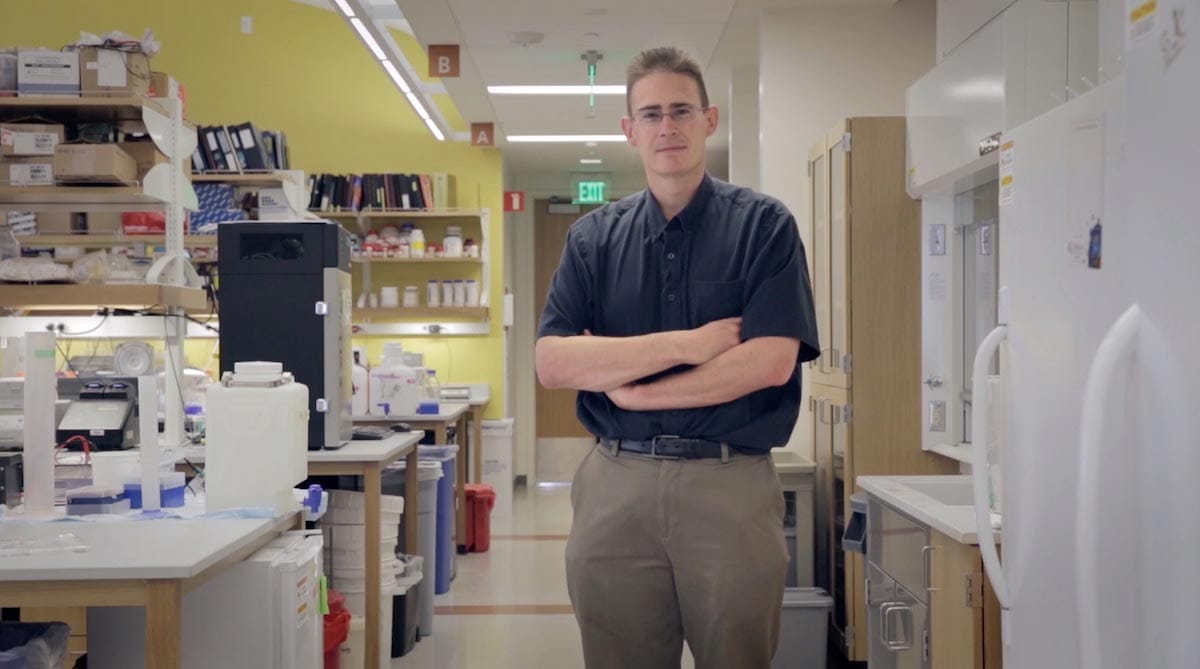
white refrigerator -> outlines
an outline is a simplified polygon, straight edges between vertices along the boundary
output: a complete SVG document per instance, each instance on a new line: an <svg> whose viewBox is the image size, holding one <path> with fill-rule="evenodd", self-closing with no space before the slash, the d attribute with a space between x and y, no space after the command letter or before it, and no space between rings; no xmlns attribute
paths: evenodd
<svg viewBox="0 0 1200 669"><path fill-rule="evenodd" d="M1200 434L1196 427L1200 404L1200 166L1200 137L1193 126L1200 117L1200 44L1185 45L1200 38L1200 0L1169 0L1157 3L1156 23L1131 41L1122 76L1005 134L1000 162L1000 326L985 339L976 357L974 389L984 388L991 354L1000 351L1002 423L999 490L990 490L985 438L975 434L975 499L980 527L989 522L989 508L999 496L1003 506L1002 556L986 541L981 545L986 571L1001 604L1005 669L1193 669L1200 666L1200 571L1195 565L1200 546ZM973 410L983 411L988 403L977 397ZM972 422L977 432L987 426L979 416Z"/></svg>

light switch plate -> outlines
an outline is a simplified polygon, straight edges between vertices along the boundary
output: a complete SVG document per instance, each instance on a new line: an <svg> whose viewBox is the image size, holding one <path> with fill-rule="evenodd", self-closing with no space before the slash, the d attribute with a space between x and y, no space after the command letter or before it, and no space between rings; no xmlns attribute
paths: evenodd
<svg viewBox="0 0 1200 669"><path fill-rule="evenodd" d="M929 255L934 256L942 256L946 254L946 224L932 224L929 229Z"/></svg>
<svg viewBox="0 0 1200 669"><path fill-rule="evenodd" d="M251 16L241 16L241 32L244 34L251 34L253 31L253 20Z"/></svg>
<svg viewBox="0 0 1200 669"><path fill-rule="evenodd" d="M936 400L929 403L928 429L932 432L945 432L946 428L946 404L944 401Z"/></svg>

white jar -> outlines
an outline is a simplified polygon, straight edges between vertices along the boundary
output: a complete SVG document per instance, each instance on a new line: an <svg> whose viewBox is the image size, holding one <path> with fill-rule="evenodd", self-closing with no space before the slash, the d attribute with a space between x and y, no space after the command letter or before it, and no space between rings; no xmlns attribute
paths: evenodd
<svg viewBox="0 0 1200 669"><path fill-rule="evenodd" d="M436 280L429 280L427 283L426 306L431 307L437 307L440 303L440 295L439 282Z"/></svg>
<svg viewBox="0 0 1200 669"><path fill-rule="evenodd" d="M407 286L404 291L403 304L404 308L416 308L419 304L419 294L417 286Z"/></svg>
<svg viewBox="0 0 1200 669"><path fill-rule="evenodd" d="M458 258L463 257L464 253L463 239L461 231L461 226L448 226L446 235L443 242L443 249L444 257L451 258Z"/></svg>
<svg viewBox="0 0 1200 669"><path fill-rule="evenodd" d="M461 279L454 282L454 301L453 303L455 307L461 307L466 306L466 281Z"/></svg>
<svg viewBox="0 0 1200 669"><path fill-rule="evenodd" d="M400 306L400 294L399 287L393 286L385 286L380 288L380 306L383 308L396 308Z"/></svg>
<svg viewBox="0 0 1200 669"><path fill-rule="evenodd" d="M444 280L442 283L442 306L449 307L454 305L454 283L450 280Z"/></svg>
<svg viewBox="0 0 1200 669"><path fill-rule="evenodd" d="M467 280L466 285L466 306L473 307L479 306L480 302L480 295L478 282L475 280Z"/></svg>

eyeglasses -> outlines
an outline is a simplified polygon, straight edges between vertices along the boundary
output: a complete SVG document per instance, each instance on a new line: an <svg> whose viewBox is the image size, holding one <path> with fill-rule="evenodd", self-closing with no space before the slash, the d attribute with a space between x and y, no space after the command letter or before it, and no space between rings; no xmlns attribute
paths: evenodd
<svg viewBox="0 0 1200 669"><path fill-rule="evenodd" d="M695 121L705 109L691 104L672 107L667 113L675 124L687 124ZM663 111L656 109L644 109L634 113L634 119L637 124L649 127L656 127L661 124L664 115Z"/></svg>

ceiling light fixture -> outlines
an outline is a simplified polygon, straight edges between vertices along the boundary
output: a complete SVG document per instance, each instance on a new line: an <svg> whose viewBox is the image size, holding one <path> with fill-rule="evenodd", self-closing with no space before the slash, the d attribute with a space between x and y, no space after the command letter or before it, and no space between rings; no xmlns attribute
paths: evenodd
<svg viewBox="0 0 1200 669"><path fill-rule="evenodd" d="M444 141L446 136L440 127L438 121L445 122L441 115L435 120L426 106L429 102L424 98L419 87L414 94L414 87L409 80L415 77L404 56L390 39L373 21L369 8L364 7L362 0L333 0L337 7L345 16L361 40L365 44L412 107L437 140ZM380 43L387 43L395 54L391 59Z"/></svg>
<svg viewBox="0 0 1200 669"><path fill-rule="evenodd" d="M378 60L382 61L387 59L386 55L371 33L367 29L362 20L358 18L351 18L350 22L361 38Z"/></svg>
<svg viewBox="0 0 1200 669"><path fill-rule="evenodd" d="M583 158L579 160L581 164L602 164L604 160L597 158Z"/></svg>
<svg viewBox="0 0 1200 669"><path fill-rule="evenodd" d="M624 95L626 91L624 85L603 85L594 87L586 85L497 85L488 87L488 93L498 95Z"/></svg>
<svg viewBox="0 0 1200 669"><path fill-rule="evenodd" d="M506 137L507 141L514 142L553 143L586 142L625 142L627 138L623 135L618 134L614 135L510 135Z"/></svg>
<svg viewBox="0 0 1200 669"><path fill-rule="evenodd" d="M409 94L411 90L407 82L402 76L394 64L387 60L386 60L381 63L394 82L404 94Z"/></svg>

